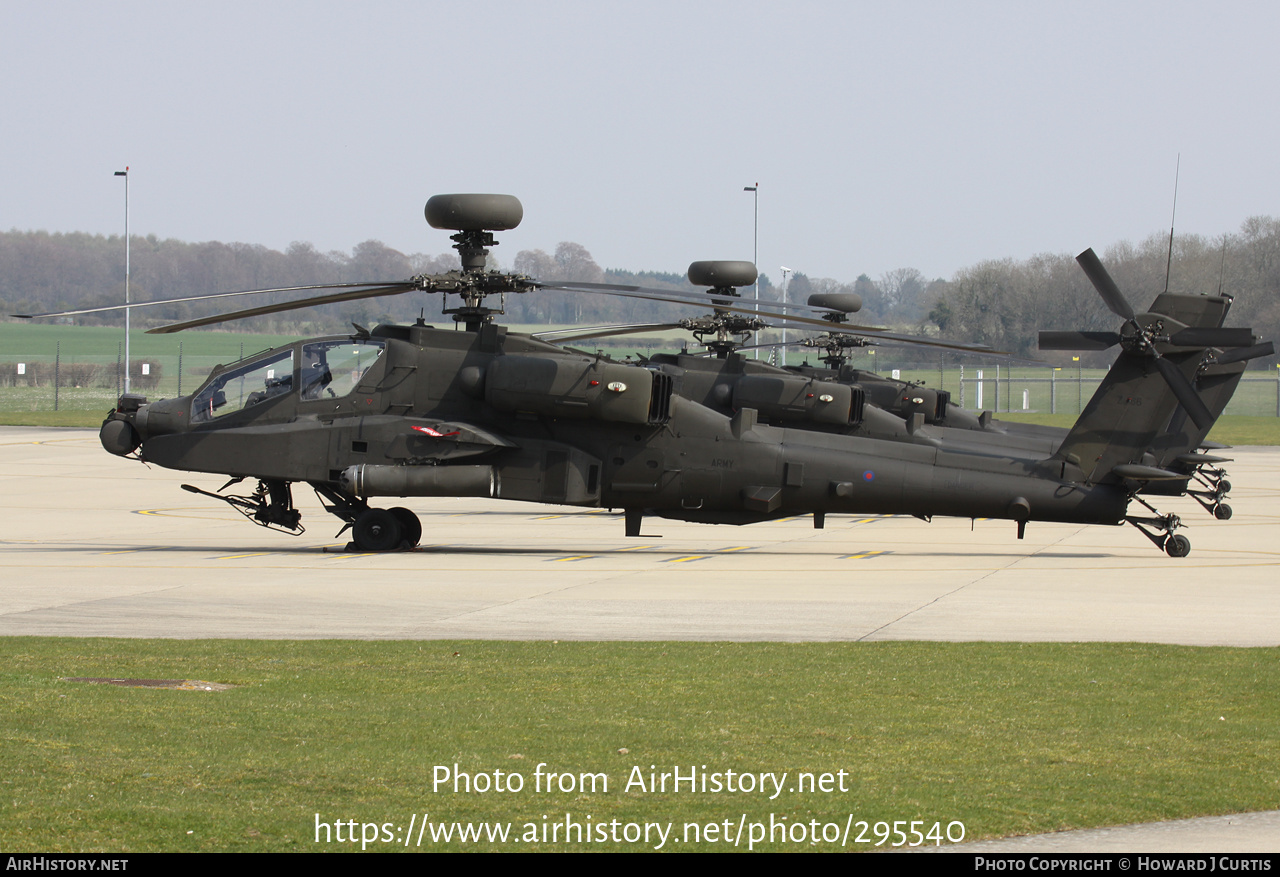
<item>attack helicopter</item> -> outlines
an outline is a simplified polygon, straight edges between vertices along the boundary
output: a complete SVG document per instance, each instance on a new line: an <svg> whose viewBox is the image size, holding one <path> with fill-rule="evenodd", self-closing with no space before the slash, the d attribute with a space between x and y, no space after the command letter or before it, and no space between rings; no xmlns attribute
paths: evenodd
<svg viewBox="0 0 1280 877"><path fill-rule="evenodd" d="M1065 428L993 421L990 411L975 415L950 402L949 393L848 367L848 350L879 345L888 337L899 346L924 345L987 355L1004 355L986 346L882 333L872 336L842 332L840 325L861 306L860 297L850 294L817 294L809 298L809 306L823 310L833 329L793 344L822 350L823 369L808 364L779 368L742 357L739 351L776 345L745 345L749 330L767 327L763 320L747 320L719 310L707 317L675 323L538 333L561 341L643 331L650 328L687 328L715 357L711 359L687 353L653 355L645 364L674 376L677 393L730 416L740 407L755 407L763 422L882 439L927 444L947 450L966 449L978 453L1002 453L1032 462L1055 454L1071 432ZM1204 441L1209 427L1197 428L1194 423L1211 423L1222 413L1249 359L1274 353L1271 343L1254 345L1251 330L1218 330L1179 333L1179 343L1210 342L1233 349L1205 359L1197 378L1203 396L1213 401L1213 412L1199 399L1195 390L1169 375L1170 390L1196 413L1189 429L1186 408L1179 408L1159 442L1160 456L1147 458L1183 477L1154 479L1136 491L1148 495L1188 495L1220 520L1230 519L1233 510L1224 500L1231 486L1219 464L1228 459L1192 450L1221 450L1225 447ZM748 262L695 262L687 274L693 285L710 286L722 305L755 280L755 266ZM814 387L832 388L832 383L853 387L853 405L849 420L821 416L798 400L814 398ZM1131 322L1136 317L1091 249L1077 257L1113 312ZM1123 340L1116 333L1043 332L1042 349L1105 349ZM1155 512L1148 502L1135 495L1136 502ZM1165 542L1144 530L1159 545Z"/></svg>
<svg viewBox="0 0 1280 877"><path fill-rule="evenodd" d="M738 261L703 261L691 263L687 275L691 285L710 287L713 313L676 322L538 332L533 337L561 343L663 329L687 329L708 353L660 353L643 358L643 366L672 376L677 394L729 415L743 406L756 409L763 422L905 441L936 441L917 433L920 424L936 424L968 429L988 429L990 418L981 419L950 403L950 393L845 367L847 348L872 344L864 336L849 334L843 329L851 314L862 308L860 296L848 293L811 295L805 307L820 314L829 329L816 339L796 343L825 347L826 370L805 366L781 367L742 356L740 351L768 345L745 345L752 332L774 327L758 316L748 317L724 309L742 298L739 290L754 283L758 274L753 263ZM891 333L886 330L852 326L848 331L876 332L878 344L887 338L900 343L991 355L1004 355L987 346ZM584 284L586 288L655 297L661 291L632 286L616 287L605 284ZM831 393L850 394L849 404L813 404ZM781 321L792 322L793 316L780 316ZM673 301L670 293L664 293L663 301Z"/></svg>
<svg viewBox="0 0 1280 877"><path fill-rule="evenodd" d="M638 536L645 516L738 525L808 513L820 529L828 513L875 513L1008 519L1021 539L1031 520L1134 526L1172 557L1191 550L1177 515L1159 513L1141 496L1155 486L1177 495L1197 476L1223 492L1216 457L1197 453L1248 359L1271 352L1247 329L1222 329L1229 297L1162 294L1146 313L1135 313L1098 264L1089 277L1124 323L1117 333L1057 333L1048 343L1121 347L1117 360L1077 422L1052 452L1039 454L989 441L972 429L966 442L916 442L800 427L761 415L770 400L745 393L730 413L677 393L671 373L565 348L496 324L493 299L553 286L525 276L485 269L494 233L517 227L524 210L512 195L451 195L430 198L425 213L431 227L451 231L461 270L385 283L345 284L328 294L160 327L160 333L319 304L412 291L456 296L459 304L443 308L465 331L442 330L426 324L355 327L354 333L299 341L214 370L194 394L155 401L126 393L104 421L99 438L108 452L173 469L230 476L218 493L184 484L184 489L228 502L259 525L294 533L303 532L291 487L307 483L350 533L356 551L386 551L413 547L421 538L421 522L408 508L381 506L394 497L471 496L624 510L625 535ZM788 399L813 422L849 422L853 408L852 385L814 379L802 399ZM752 314L723 296L712 297L718 313ZM250 494L225 493L248 478L258 483ZM1152 514L1129 515L1134 500ZM860 334L884 332L871 327L849 327Z"/></svg>
<svg viewBox="0 0 1280 877"><path fill-rule="evenodd" d="M811 295L807 303L831 326L822 334L790 343L820 350L823 368L808 364L779 367L742 356L742 351L780 345L744 343L752 331L772 327L762 319L745 317L718 309L706 316L674 322L536 332L535 337L560 343L661 329L686 328L706 349L706 354L662 353L643 358L645 367L662 371L675 378L675 393L731 416L739 407L755 407L763 423L948 447L967 444L984 453L998 448L1037 460L1054 453L1068 433L1068 429L994 420L990 412L976 414L951 403L949 392L849 367L849 351L889 343L895 346L923 346L988 356L1009 356L988 346L877 331L873 336L843 326L862 303L855 293ZM711 287L714 300L724 305L742 296L739 290L754 283L757 271L751 262L694 262L687 274L692 285ZM853 398L848 419L806 406L800 400L813 399L815 386L831 391L833 383L851 386ZM583 284L588 288L602 290L620 289L626 294L671 295L642 287ZM1221 517L1230 513L1218 496L1212 509ZM975 437L955 430L984 432L976 445Z"/></svg>

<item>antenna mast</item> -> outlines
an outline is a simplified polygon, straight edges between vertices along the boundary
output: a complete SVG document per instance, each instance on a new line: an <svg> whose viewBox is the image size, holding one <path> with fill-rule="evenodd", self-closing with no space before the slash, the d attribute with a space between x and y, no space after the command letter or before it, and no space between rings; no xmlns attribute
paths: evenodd
<svg viewBox="0 0 1280 877"><path fill-rule="evenodd" d="M1176 203L1178 184L1178 179L1180 171L1180 154L1179 152L1175 173L1175 187L1173 201L1173 210L1171 218L1171 225L1166 272L1166 281L1164 292L1167 293L1169 288L1174 232L1174 227L1176 219Z"/></svg>
<svg viewBox="0 0 1280 877"><path fill-rule="evenodd" d="M1220 279L1218 291L1218 295L1222 296L1225 273L1225 258L1228 239L1224 233L1223 238L1221 258L1220 269Z"/></svg>

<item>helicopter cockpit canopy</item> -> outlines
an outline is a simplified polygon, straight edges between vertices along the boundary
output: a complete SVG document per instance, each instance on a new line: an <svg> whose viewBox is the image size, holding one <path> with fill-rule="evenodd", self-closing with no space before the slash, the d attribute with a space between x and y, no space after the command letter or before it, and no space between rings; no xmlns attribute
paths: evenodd
<svg viewBox="0 0 1280 877"><path fill-rule="evenodd" d="M300 391L302 401L339 398L350 394L370 367L374 365L383 352L386 341L379 338L357 339L344 338L314 341L272 351L223 371L210 380L193 398L191 423L207 422L295 391Z"/></svg>

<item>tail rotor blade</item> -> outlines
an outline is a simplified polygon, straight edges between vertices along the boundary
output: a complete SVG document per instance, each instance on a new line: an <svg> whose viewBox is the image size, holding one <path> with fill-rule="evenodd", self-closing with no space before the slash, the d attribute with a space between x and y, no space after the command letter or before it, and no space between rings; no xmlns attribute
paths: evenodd
<svg viewBox="0 0 1280 877"><path fill-rule="evenodd" d="M1256 339L1251 328L1221 328L1193 327L1179 331L1170 337L1170 343L1182 347L1206 347L1229 348L1248 347L1254 345Z"/></svg>
<svg viewBox="0 0 1280 877"><path fill-rule="evenodd" d="M1128 321L1134 320L1136 314L1091 248L1077 255L1077 261L1112 312Z"/></svg>
<svg viewBox="0 0 1280 877"><path fill-rule="evenodd" d="M1201 399L1192 384L1177 366L1164 357L1157 357L1154 361L1170 389L1196 425L1202 429L1207 429L1213 425L1215 418Z"/></svg>
<svg viewBox="0 0 1280 877"><path fill-rule="evenodd" d="M1249 347L1238 348L1215 358L1218 364L1225 364L1250 360L1255 358L1269 356L1275 353L1274 343L1269 341L1261 344Z"/></svg>
<svg viewBox="0 0 1280 877"><path fill-rule="evenodd" d="M1040 331L1039 336L1039 350L1104 350L1121 342L1121 336L1114 332L1080 331Z"/></svg>

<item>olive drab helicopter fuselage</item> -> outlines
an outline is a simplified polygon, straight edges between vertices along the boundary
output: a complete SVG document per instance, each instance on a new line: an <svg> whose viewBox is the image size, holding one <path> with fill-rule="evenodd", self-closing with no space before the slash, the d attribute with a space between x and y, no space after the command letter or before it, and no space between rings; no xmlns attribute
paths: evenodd
<svg viewBox="0 0 1280 877"><path fill-rule="evenodd" d="M1160 515L1140 494L1193 494L1210 510L1220 507L1226 483L1217 458L1199 452L1208 429L1229 399L1247 359L1270 352L1246 330L1220 329L1230 301L1226 296L1161 295L1147 314L1134 314L1108 290L1103 297L1127 321L1119 333L1056 333L1051 343L1120 344L1120 355L1074 427L1065 433L989 431L989 416L949 428L936 395L904 419L866 404L866 390L838 370L772 371L728 352L716 361L671 354L635 364L570 349L497 325L484 297L531 290L544 284L483 268L492 233L519 224L520 204L508 196L436 196L427 205L431 225L454 230L463 270L305 300L294 307L413 289L457 295L462 304L446 311L467 329L387 325L346 335L304 340L216 369L193 395L153 401L127 394L103 424L100 437L106 450L169 468L229 476L221 491L189 490L229 502L259 524L295 533L302 530L291 486L310 484L326 508L352 528L352 548L376 552L411 547L422 537L418 516L391 501L398 497L467 496L623 510L626 535L639 535L644 516L738 525L809 513L819 528L828 513L934 515L1012 520L1020 538L1029 521L1133 525L1173 557L1190 551L1176 515ZM278 304L182 324L171 329L287 309ZM221 492L243 479L257 480L256 490L241 496ZM716 312L734 312L738 304L717 298ZM888 418L887 433L863 424ZM1135 500L1152 514L1129 515Z"/></svg>

